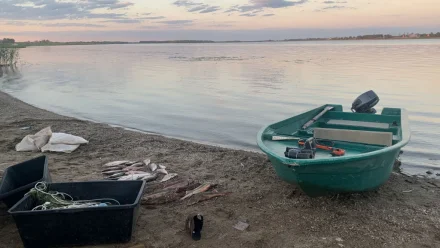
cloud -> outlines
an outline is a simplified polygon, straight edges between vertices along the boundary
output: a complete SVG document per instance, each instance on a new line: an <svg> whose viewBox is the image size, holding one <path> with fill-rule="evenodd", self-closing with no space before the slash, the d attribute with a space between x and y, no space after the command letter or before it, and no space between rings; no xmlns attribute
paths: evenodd
<svg viewBox="0 0 440 248"><path fill-rule="evenodd" d="M206 7L205 5L202 5L188 9L188 12L197 12L205 9Z"/></svg>
<svg viewBox="0 0 440 248"><path fill-rule="evenodd" d="M107 27L104 25L95 24L81 23L56 23L52 24L40 24L40 26L51 27Z"/></svg>
<svg viewBox="0 0 440 248"><path fill-rule="evenodd" d="M281 8L294 6L306 3L308 0L291 1L281 0L250 0L254 5L269 8Z"/></svg>
<svg viewBox="0 0 440 248"><path fill-rule="evenodd" d="M239 10L235 8L231 8L229 9L224 11L224 13L238 12Z"/></svg>
<svg viewBox="0 0 440 248"><path fill-rule="evenodd" d="M240 16L253 17L257 15L253 13L242 13L244 14L240 14Z"/></svg>
<svg viewBox="0 0 440 248"><path fill-rule="evenodd" d="M5 25L20 26L35 26L54 27L107 27L104 25L97 24L83 23L39 23L31 22L33 23L28 22L16 21L12 21L4 23Z"/></svg>
<svg viewBox="0 0 440 248"><path fill-rule="evenodd" d="M220 7L216 6L211 6L199 12L200 13L208 13L215 12L221 9Z"/></svg>
<svg viewBox="0 0 440 248"><path fill-rule="evenodd" d="M117 2L119 3L114 3L114 4L109 6L108 9L112 9L110 10L124 8L134 5L133 3L127 2Z"/></svg>
<svg viewBox="0 0 440 248"><path fill-rule="evenodd" d="M338 4L347 3L347 1L325 1L322 3L327 4Z"/></svg>
<svg viewBox="0 0 440 248"><path fill-rule="evenodd" d="M157 23L169 25L190 25L194 22L191 20L169 20L165 21L159 21L155 23Z"/></svg>
<svg viewBox="0 0 440 248"><path fill-rule="evenodd" d="M173 3L173 4L179 7L190 7L196 5L200 5L199 3L195 3L191 0L179 0Z"/></svg>
<svg viewBox="0 0 440 248"><path fill-rule="evenodd" d="M29 23L20 21L10 21L2 24L6 25L19 26L25 26L29 25Z"/></svg>
<svg viewBox="0 0 440 248"><path fill-rule="evenodd" d="M332 9L356 9L356 8L344 6L338 5L333 5L335 6L324 7L323 10Z"/></svg>
<svg viewBox="0 0 440 248"><path fill-rule="evenodd" d="M110 23L108 22L113 23L140 23L141 21L142 20L134 19L114 19L116 20L111 20L101 21L103 22Z"/></svg>
<svg viewBox="0 0 440 248"><path fill-rule="evenodd" d="M84 0L70 1L48 0L1 0L0 19L13 20L45 20L78 19L101 18L117 19L125 16L124 14L109 12L109 10L117 10L128 7L133 5L133 3L119 0ZM99 13L94 11L99 9Z"/></svg>
<svg viewBox="0 0 440 248"><path fill-rule="evenodd" d="M187 9L188 12L192 12L205 13L210 13L215 12L221 9L221 7L217 6L210 5L201 3L197 3L191 0L179 0L173 3L173 4L179 7L183 7Z"/></svg>
<svg viewBox="0 0 440 248"><path fill-rule="evenodd" d="M232 27L235 25L225 23L223 24L215 24L207 25L210 27Z"/></svg>
<svg viewBox="0 0 440 248"><path fill-rule="evenodd" d="M160 26L149 25L145 25L140 27L143 29L147 29L151 30L160 28Z"/></svg>
<svg viewBox="0 0 440 248"><path fill-rule="evenodd" d="M162 16L154 16L150 17L143 17L140 19L148 20L152 20L163 19L166 17Z"/></svg>
<svg viewBox="0 0 440 248"><path fill-rule="evenodd" d="M304 4L305 3L309 1L307 0L288 1L286 0L250 0L251 5L236 5L231 7L227 10L225 11L226 13L231 12L240 12L244 13L257 10L262 10L268 8L283 8L295 6Z"/></svg>

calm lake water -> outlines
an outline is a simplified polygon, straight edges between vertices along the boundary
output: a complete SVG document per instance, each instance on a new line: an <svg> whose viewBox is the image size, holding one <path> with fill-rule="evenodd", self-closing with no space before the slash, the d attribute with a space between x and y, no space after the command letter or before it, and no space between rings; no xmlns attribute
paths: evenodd
<svg viewBox="0 0 440 248"><path fill-rule="evenodd" d="M65 115L98 121L189 140L248 150L259 150L256 144L256 134L261 127L326 103L342 104L347 111L356 97L371 88L382 98L376 109L384 107L405 107L409 112L413 138L402 154L403 171L412 174L417 173L424 174L428 170L434 170L434 177L440 170L440 40L414 40L409 41L340 41L275 43L217 44L168 44L31 47L21 50L20 74L6 76L0 79L0 89L28 103Z"/></svg>

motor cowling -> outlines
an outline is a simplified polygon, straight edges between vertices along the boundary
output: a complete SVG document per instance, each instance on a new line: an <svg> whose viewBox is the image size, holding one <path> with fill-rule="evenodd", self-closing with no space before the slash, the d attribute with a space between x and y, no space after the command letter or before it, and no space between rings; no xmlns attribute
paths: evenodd
<svg viewBox="0 0 440 248"><path fill-rule="evenodd" d="M352 109L351 107L352 112L360 113L364 113L375 114L376 112L377 111L373 108L378 103L380 99L374 91L371 90L364 93L357 98L355 100L352 104Z"/></svg>

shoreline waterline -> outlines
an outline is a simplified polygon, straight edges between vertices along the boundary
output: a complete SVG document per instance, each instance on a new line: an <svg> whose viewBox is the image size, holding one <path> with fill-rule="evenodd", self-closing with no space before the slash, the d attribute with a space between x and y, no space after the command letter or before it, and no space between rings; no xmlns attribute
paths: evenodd
<svg viewBox="0 0 440 248"><path fill-rule="evenodd" d="M123 130L131 131L153 136L158 136L169 139L174 139L187 142L191 142L196 144L209 146L226 149L234 150L238 151L251 152L264 155L262 151L258 149L245 149L242 147L212 143L207 141L186 138L159 133L148 131L143 130L136 128L131 127L117 124L104 122L81 116L72 116L60 113L59 113L36 106L14 96L9 93L0 90L0 93L6 94L8 96L23 102L23 103L42 110L46 111L65 117L79 120L86 121L98 124L108 125L109 127L120 128L125 129ZM257 137L255 132L255 141ZM257 145L257 142L254 144Z"/></svg>

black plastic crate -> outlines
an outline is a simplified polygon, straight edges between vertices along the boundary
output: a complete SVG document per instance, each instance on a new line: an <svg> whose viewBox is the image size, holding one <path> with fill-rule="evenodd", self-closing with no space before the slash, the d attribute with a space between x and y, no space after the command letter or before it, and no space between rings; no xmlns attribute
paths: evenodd
<svg viewBox="0 0 440 248"><path fill-rule="evenodd" d="M111 198L119 201L121 205L117 206L98 207L67 209L45 210L31 211L37 204L36 200L30 196L26 196L15 205L8 211L14 219L23 243L25 247L51 247L108 244L113 243L125 243L130 241L139 214L140 200L145 187L145 181L139 180L137 181L94 181L88 182L54 183L48 184L48 190L61 192L69 194L76 200L86 200L107 198Z"/></svg>
<svg viewBox="0 0 440 248"><path fill-rule="evenodd" d="M44 181L47 182L51 182L51 177L48 168L47 157L43 155L21 163L8 167L5 171L2 179L0 183L0 200L4 202L7 207L10 208L15 204L38 182Z"/></svg>

